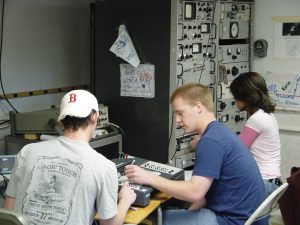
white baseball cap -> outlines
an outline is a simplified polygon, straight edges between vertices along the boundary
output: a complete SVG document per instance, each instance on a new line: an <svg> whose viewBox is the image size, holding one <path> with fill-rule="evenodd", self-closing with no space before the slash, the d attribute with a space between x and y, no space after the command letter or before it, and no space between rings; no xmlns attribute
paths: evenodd
<svg viewBox="0 0 300 225"><path fill-rule="evenodd" d="M67 116L71 116L83 118L87 117L91 112L93 110L98 111L99 110L98 106L98 102L95 96L89 92L85 90L73 90L69 92L62 98L61 102L60 113L58 120L59 121L63 119Z"/></svg>

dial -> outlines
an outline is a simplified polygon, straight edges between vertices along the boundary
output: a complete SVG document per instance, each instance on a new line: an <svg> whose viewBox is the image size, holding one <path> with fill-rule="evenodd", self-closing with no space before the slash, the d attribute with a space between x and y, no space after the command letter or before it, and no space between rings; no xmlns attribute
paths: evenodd
<svg viewBox="0 0 300 225"><path fill-rule="evenodd" d="M237 38L238 36L239 29L238 24L237 22L233 22L231 23L230 32L230 36L233 38Z"/></svg>
<svg viewBox="0 0 300 225"><path fill-rule="evenodd" d="M231 72L232 76L234 76L238 75L239 71L239 69L237 67L233 66Z"/></svg>

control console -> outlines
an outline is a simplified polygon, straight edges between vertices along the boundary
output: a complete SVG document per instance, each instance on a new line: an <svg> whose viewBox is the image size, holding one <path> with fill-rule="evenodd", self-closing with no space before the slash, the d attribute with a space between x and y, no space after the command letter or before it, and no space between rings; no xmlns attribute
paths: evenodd
<svg viewBox="0 0 300 225"><path fill-rule="evenodd" d="M118 173L119 184L119 188L121 188L124 182L129 180L124 173L125 166L131 164L135 164L141 167L150 172L168 179L177 180L184 180L184 170L179 168L174 167L164 164L144 159L136 157L128 159L114 159L112 160L116 165ZM151 193L156 190L149 186L131 183L128 185L134 190L137 195L137 197L133 205L140 206L144 206L149 205Z"/></svg>

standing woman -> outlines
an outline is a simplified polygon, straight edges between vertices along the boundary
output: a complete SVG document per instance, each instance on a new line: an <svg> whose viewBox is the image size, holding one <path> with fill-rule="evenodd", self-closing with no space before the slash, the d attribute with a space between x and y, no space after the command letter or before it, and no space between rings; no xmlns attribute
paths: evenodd
<svg viewBox="0 0 300 225"><path fill-rule="evenodd" d="M280 175L281 176L280 168L281 158L280 149L281 147L279 135L279 130L277 121L274 115L275 105L270 98L265 80L259 73L253 72L246 72L248 73L243 73L233 80L230 86L230 90L236 102L237 108L241 111L247 111L249 117L239 136L241 140L250 150L257 163L265 185L266 195L270 194L281 185Z"/></svg>

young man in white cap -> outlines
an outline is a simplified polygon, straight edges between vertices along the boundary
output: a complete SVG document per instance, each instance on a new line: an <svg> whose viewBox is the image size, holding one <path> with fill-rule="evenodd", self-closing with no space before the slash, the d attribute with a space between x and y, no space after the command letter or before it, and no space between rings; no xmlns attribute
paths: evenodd
<svg viewBox="0 0 300 225"><path fill-rule="evenodd" d="M8 185L6 192L7 197L4 203L4 207L9 208L26 216L31 224L72 225L91 225L95 216L96 211L99 215L101 225L116 225L123 224L127 211L136 198L136 194L127 184L123 186L118 197L118 182L117 171L114 163L104 157L89 146L89 142L96 127L99 114L97 98L89 92L84 90L75 90L66 94L63 98L61 102L60 114L58 120L64 127L64 135L52 140L35 143L26 145L18 154L15 166Z"/></svg>

